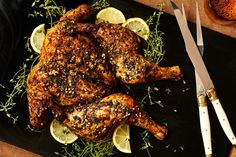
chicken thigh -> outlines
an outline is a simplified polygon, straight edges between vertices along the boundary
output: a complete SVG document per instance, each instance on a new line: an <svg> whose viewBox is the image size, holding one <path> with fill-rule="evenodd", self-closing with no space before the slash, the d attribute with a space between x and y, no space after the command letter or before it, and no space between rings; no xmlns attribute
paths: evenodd
<svg viewBox="0 0 236 157"><path fill-rule="evenodd" d="M167 129L160 126L149 117L142 109L134 99L129 96L124 94L116 93L117 94L112 94L100 100L90 104L77 107L71 112L66 114L68 118L65 119L63 123L77 135L87 140L94 141L105 141L110 139L115 128L121 123L125 123L141 127L151 132L157 139L162 140L167 133Z"/></svg>
<svg viewBox="0 0 236 157"><path fill-rule="evenodd" d="M142 127L148 130L158 139L163 139L168 131L165 128L160 126L155 122L145 113L134 99L127 95L123 94L112 94L116 84L116 78L125 83L130 84L137 84L150 82L163 79L178 79L182 76L178 66L168 67L161 67L147 60L138 53L140 38L131 31L118 25L103 23L98 25L81 22L90 16L92 8L88 5L82 5L77 8L66 13L55 26L48 30L42 49L38 63L32 70L28 76L27 83L27 93L29 108L30 123L34 128L39 129L43 128L47 121L47 110L51 110L55 117L57 117L78 136L88 140L95 141L99 140L103 141L109 139L115 127L121 123L126 123Z"/></svg>

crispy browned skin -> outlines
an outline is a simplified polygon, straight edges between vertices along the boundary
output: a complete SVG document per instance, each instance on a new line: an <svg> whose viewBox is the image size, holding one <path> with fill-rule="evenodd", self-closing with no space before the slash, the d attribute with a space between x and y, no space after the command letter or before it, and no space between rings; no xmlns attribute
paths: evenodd
<svg viewBox="0 0 236 157"><path fill-rule="evenodd" d="M30 121L35 128L42 128L46 121L45 109L52 107L54 108L54 112L58 112L60 106L66 106L84 104L89 103L108 95L112 93L115 83L115 79L107 64L105 55L84 33L79 33L67 35L62 32L64 21L74 19L85 19L90 13L90 6L84 5L74 10L69 12L62 17L60 22L48 31L43 45L39 62L29 74L27 82L27 93L29 105Z"/></svg>
<svg viewBox="0 0 236 157"><path fill-rule="evenodd" d="M99 101L92 103L87 106L82 106L78 107L72 112L68 114L68 118L63 123L69 128L77 135L87 140L94 141L100 140L104 141L110 139L115 128L121 123L125 123L130 124L141 127L149 131L158 139L162 140L165 136L167 132L165 128L160 126L149 117L142 109L134 99L127 95L123 94L113 94L106 97Z"/></svg>
<svg viewBox="0 0 236 157"><path fill-rule="evenodd" d="M128 84L136 84L149 82L164 79L179 79L181 74L178 66L170 67L161 67L146 60L142 56L138 54L139 40L138 36L131 31L118 25L104 23L98 26L98 25L78 23L85 19L90 15L91 9L89 5L82 5L77 8L66 13L55 26L48 31L43 45L40 57L39 62L30 73L27 80L27 94L29 106L29 112L30 122L34 128L41 129L45 124L47 120L46 110L50 109L56 117L60 117L64 124L79 136L88 140L105 140L110 138L115 127L122 122L142 127L150 131L159 139L163 139L167 131L152 120L138 105L131 97L123 94L112 94L115 86L115 77Z"/></svg>
<svg viewBox="0 0 236 157"><path fill-rule="evenodd" d="M74 24L68 21L65 25L67 25L67 29L65 29L65 32L78 32L82 31L91 33L95 38L100 45L107 53L109 57L109 61L115 74L118 79L127 84L138 84L150 82L167 79L178 79L182 77L182 75L179 66L166 67L162 67L149 61L139 54L140 39L135 33L130 30L119 25L107 23L102 23L98 25L91 24L81 23Z"/></svg>
<svg viewBox="0 0 236 157"><path fill-rule="evenodd" d="M107 23L101 23L97 32L94 36L99 40L100 44L104 49L108 51L110 62L115 69L116 77L123 81L125 83L131 84L135 84L149 82L158 80L169 79L178 79L182 76L180 70L178 66L168 67L161 67L147 60L139 54L139 50L140 42L139 37L133 32L121 26Z"/></svg>

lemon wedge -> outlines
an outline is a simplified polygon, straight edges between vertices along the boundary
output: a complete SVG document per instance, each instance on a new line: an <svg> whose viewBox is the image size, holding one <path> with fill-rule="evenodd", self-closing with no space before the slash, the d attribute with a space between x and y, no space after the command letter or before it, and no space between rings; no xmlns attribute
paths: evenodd
<svg viewBox="0 0 236 157"><path fill-rule="evenodd" d="M106 21L110 23L117 24L121 24L125 22L126 21L125 17L121 11L117 9L112 7L108 7L108 8L103 9L97 13L96 20L95 24L96 22L96 24Z"/></svg>
<svg viewBox="0 0 236 157"><path fill-rule="evenodd" d="M115 146L118 150L124 153L131 153L130 140L129 142L130 138L130 126L126 124L120 124L115 130L113 134L113 135L112 139Z"/></svg>
<svg viewBox="0 0 236 157"><path fill-rule="evenodd" d="M147 40L150 32L149 26L147 24L143 19L138 17L136 17L132 18L127 19L127 21L126 22L122 24L122 26L127 28L131 30L141 37L145 40Z"/></svg>
<svg viewBox="0 0 236 157"><path fill-rule="evenodd" d="M65 144L69 144L75 142L78 138L78 136L77 136L70 131L67 127L60 123L57 119L53 119L50 125L50 132L53 138L60 143Z"/></svg>
<svg viewBox="0 0 236 157"><path fill-rule="evenodd" d="M36 53L40 53L41 51L41 47L42 49L43 42L45 38L45 24L41 24L37 26L33 31L30 38L30 43L33 49Z"/></svg>

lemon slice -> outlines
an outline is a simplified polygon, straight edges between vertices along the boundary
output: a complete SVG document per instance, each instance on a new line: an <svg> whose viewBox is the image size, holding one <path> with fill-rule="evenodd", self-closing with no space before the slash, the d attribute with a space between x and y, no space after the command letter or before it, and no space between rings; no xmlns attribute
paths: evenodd
<svg viewBox="0 0 236 157"><path fill-rule="evenodd" d="M131 153L130 140L129 142L130 136L130 126L126 124L120 124L115 130L113 134L113 135L112 139L115 146L118 150L124 153Z"/></svg>
<svg viewBox="0 0 236 157"><path fill-rule="evenodd" d="M126 21L125 17L121 11L117 9L112 7L108 7L108 8L103 9L97 13L96 20L95 24L96 22L96 24L106 21L110 23L117 24L121 24L125 22Z"/></svg>
<svg viewBox="0 0 236 157"><path fill-rule="evenodd" d="M45 24L41 24L35 28L32 33L30 39L30 43L32 47L35 52L40 53L41 51L41 47L42 49L43 42L45 38Z"/></svg>
<svg viewBox="0 0 236 157"><path fill-rule="evenodd" d="M65 126L58 121L59 120L53 119L50 125L50 132L53 138L60 143L64 144L68 144L72 143L78 139L78 137L74 134Z"/></svg>
<svg viewBox="0 0 236 157"><path fill-rule="evenodd" d="M129 18L126 22L122 24L122 26L127 28L131 30L144 39L147 40L150 32L149 26L147 24L142 18L135 17L133 18Z"/></svg>

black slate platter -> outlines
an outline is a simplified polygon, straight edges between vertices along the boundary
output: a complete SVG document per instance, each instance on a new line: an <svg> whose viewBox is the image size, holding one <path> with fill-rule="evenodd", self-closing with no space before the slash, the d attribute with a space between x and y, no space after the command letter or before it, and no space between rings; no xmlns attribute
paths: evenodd
<svg viewBox="0 0 236 157"><path fill-rule="evenodd" d="M193 67L186 53L184 43L175 18L167 14L162 14L159 29L165 33L164 37L166 54L160 65L163 66L180 65L184 78L177 81L161 81L151 84L132 86L127 87L120 83L115 92L120 92L127 93L140 101L147 93L148 86L158 88L158 91L151 93L153 100L162 102L163 106L156 104L150 105L149 100L145 98L146 104L144 108L154 120L163 125L167 124L169 132L165 140L161 141L156 140L151 134L149 140L152 146L149 150L151 156L168 157L188 157L186 156L199 157L204 156L204 152L200 130L199 123L198 107L196 102L195 83ZM0 42L0 75L1 83L6 86L6 90L12 88L8 81L18 69L27 56L27 52L24 48L25 42L24 37L29 36L33 29L39 24L44 22L43 17L36 20L27 16L32 2L24 0L4 0L0 2ZM204 41L205 45L205 53L203 58L217 90L220 99L231 124L234 132L236 132L236 120L234 116L236 109L234 100L236 95L234 91L235 87L236 73L236 40L210 30L203 28ZM0 111L0 139L12 144L42 155L46 157L50 157L57 156L53 153L60 150L63 145L59 144L51 137L48 124L40 133L33 132L26 128L29 123L26 97L24 95L16 99L16 104L10 112L12 115L19 116L19 120L15 124ZM213 152L215 157L226 157L229 151L230 144L222 130L212 106L213 105L209 105L209 112L212 130L212 136ZM110 4L119 9L125 14L126 18L135 17L141 17L145 19L151 15L155 10L130 0L111 0ZM131 126L131 140L132 154L124 154L115 149L115 156L143 156L149 156L146 150L141 150L143 141L141 135L144 130L137 127ZM74 8L81 3L89 1L59 1L68 8ZM195 24L189 23L190 28L193 34L195 33ZM5 93L1 91L1 99L3 102ZM165 90L170 89L170 94Z"/></svg>

